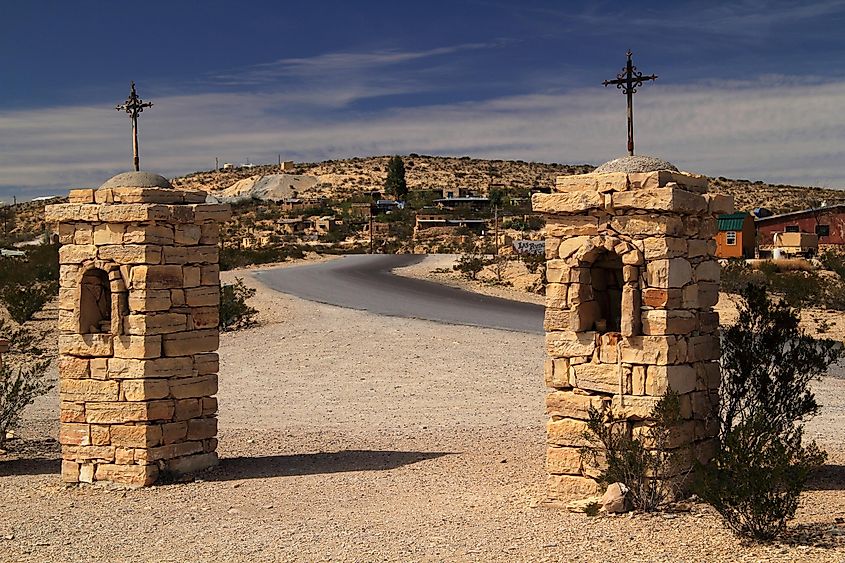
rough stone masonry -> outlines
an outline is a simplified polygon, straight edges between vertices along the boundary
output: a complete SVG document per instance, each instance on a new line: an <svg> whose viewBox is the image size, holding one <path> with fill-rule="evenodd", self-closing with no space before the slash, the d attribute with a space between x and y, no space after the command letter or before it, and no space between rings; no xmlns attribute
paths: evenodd
<svg viewBox="0 0 845 563"><path fill-rule="evenodd" d="M152 485L164 472L175 475L201 470L217 463L217 388L220 290L218 258L219 223L230 217L229 205L207 204L204 191L174 190L165 178L144 171L117 175L97 189L70 190L70 203L47 206L46 221L57 223L60 241L59 356L62 479L67 482L110 481L135 486Z"/></svg>
<svg viewBox="0 0 845 563"><path fill-rule="evenodd" d="M677 476L691 469L696 459L707 463L714 453L716 426L714 416L719 380L718 314L711 310L718 300L720 268L714 256L715 215L734 210L731 197L707 194L707 178L677 171L671 164L655 160L650 171L643 171L639 156L613 162L616 172L557 177L554 193L533 195L533 209L546 215L547 298L545 320L547 358L544 381L551 389L546 398L548 496L556 501L597 492L594 470L584 465L580 455L590 407L610 409L626 418L627 429L634 437L644 433L652 407L669 388L680 394L681 423L671 431L669 447L678 450L674 471ZM625 171L628 159L631 171Z"/></svg>

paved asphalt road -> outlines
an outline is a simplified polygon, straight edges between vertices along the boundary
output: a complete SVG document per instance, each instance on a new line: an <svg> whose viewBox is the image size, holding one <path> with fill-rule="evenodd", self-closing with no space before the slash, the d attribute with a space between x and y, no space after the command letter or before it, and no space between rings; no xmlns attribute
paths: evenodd
<svg viewBox="0 0 845 563"><path fill-rule="evenodd" d="M393 275L390 270L421 261L425 257L412 255L349 255L337 260L311 265L261 271L255 275L273 289L308 300L361 310L383 315L424 319L438 322L485 327L532 333L543 333L543 306L482 295L427 281Z"/></svg>

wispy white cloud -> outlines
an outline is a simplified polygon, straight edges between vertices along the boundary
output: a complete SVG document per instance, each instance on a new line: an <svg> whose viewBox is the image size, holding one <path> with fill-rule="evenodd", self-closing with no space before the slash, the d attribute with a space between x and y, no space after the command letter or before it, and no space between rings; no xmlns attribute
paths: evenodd
<svg viewBox="0 0 845 563"><path fill-rule="evenodd" d="M480 101L383 110L376 112L326 112L287 93L212 93L157 98L155 108L141 117L142 166L169 176L212 167L216 156L222 161L273 162L278 154L301 161L370 154L421 153L596 164L625 152L625 100L615 92L587 90L501 97ZM845 187L845 115L841 111L845 82L804 84L769 77L765 79L725 85L696 84L682 87L655 84L636 98L637 152L663 156L685 169L709 174L790 183ZM130 164L129 120L107 108L67 107L0 113L0 186L33 196L84 185L96 185ZM341 97L336 91L320 102L330 107Z"/></svg>

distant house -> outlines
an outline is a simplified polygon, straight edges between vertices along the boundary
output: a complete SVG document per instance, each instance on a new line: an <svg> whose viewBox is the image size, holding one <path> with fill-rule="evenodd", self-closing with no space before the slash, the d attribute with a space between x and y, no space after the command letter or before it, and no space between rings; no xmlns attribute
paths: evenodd
<svg viewBox="0 0 845 563"><path fill-rule="evenodd" d="M719 215L717 221L718 231L716 237L716 255L720 258L753 258L755 253L755 223L753 215L743 212Z"/></svg>
<svg viewBox="0 0 845 563"><path fill-rule="evenodd" d="M446 187L442 189L442 198L445 199L459 198L468 197L476 195L473 191L468 188L454 187Z"/></svg>
<svg viewBox="0 0 845 563"><path fill-rule="evenodd" d="M803 233L817 235L819 248L845 245L845 204L839 204L758 218L755 222L759 248L763 251L768 251L773 249L775 245L775 238L778 233Z"/></svg>
<svg viewBox="0 0 845 563"><path fill-rule="evenodd" d="M376 214L381 213L388 213L400 209L404 209L404 202L392 200L378 199L373 205L373 209Z"/></svg>
<svg viewBox="0 0 845 563"><path fill-rule="evenodd" d="M452 209L469 209L478 210L486 208L490 206L490 199L486 197L472 196L465 196L461 197L443 198L433 201L438 207Z"/></svg>

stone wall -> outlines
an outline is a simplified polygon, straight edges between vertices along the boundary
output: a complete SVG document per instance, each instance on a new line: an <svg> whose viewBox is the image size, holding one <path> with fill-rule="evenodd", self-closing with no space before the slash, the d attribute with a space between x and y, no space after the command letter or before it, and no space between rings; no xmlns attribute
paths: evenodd
<svg viewBox="0 0 845 563"><path fill-rule="evenodd" d="M712 309L718 299L720 267L714 256L715 215L733 210L731 198L707 194L707 178L679 172L658 172L592 174L558 177L554 193L533 195L534 210L547 216L547 300L545 320L547 358L544 379L550 390L546 400L548 419L547 467L550 499L564 499L596 492L595 471L584 465L578 450L583 446L589 407L611 409L627 418L627 431L636 436L645 432L652 407L669 388L680 394L682 424L672 430L670 447L679 449L677 473L691 469L694 459L709 460L714 450L715 421L712 416L719 382L718 315Z"/></svg>
<svg viewBox="0 0 845 563"><path fill-rule="evenodd" d="M205 204L205 193L157 187L129 187L71 190L70 203L46 207L47 222L57 222L60 240L59 355L62 476L66 482L113 481L137 486L152 484L164 471L173 474L187 473L216 464L218 342L219 307L218 224L230 217L229 205Z"/></svg>

